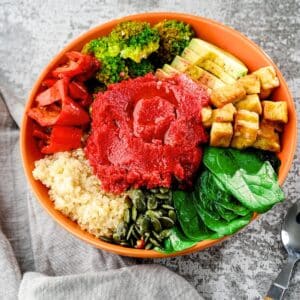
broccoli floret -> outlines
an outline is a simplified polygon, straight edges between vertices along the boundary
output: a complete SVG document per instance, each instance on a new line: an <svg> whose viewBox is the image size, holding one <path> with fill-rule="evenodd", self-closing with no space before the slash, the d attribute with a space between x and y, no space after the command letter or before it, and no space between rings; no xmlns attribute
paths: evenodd
<svg viewBox="0 0 300 300"><path fill-rule="evenodd" d="M158 51L153 54L151 58L156 67L160 67L171 62L176 55L180 55L184 49L188 46L190 40L195 34L193 30L190 25L178 20L165 20L158 23L153 28L157 29L160 37L159 47Z"/></svg>
<svg viewBox="0 0 300 300"><path fill-rule="evenodd" d="M130 59L127 60L128 73L131 78L137 77L139 76L143 76L148 73L150 72L154 72L154 67L150 61L146 59L141 60L140 64L133 61Z"/></svg>
<svg viewBox="0 0 300 300"><path fill-rule="evenodd" d="M114 57L107 57L102 59L101 62L101 67L97 74L96 73L96 78L102 83L106 85L113 83L115 83L128 78L128 68L127 68L125 60L118 56Z"/></svg>
<svg viewBox="0 0 300 300"><path fill-rule="evenodd" d="M113 40L117 40L122 42L122 49L120 54L122 58L127 58L131 59L137 63L141 62L141 60L147 58L152 52L156 51L159 47L159 35L157 29L151 28L149 23L145 22L127 21L119 24L113 29L110 35Z"/></svg>
<svg viewBox="0 0 300 300"><path fill-rule="evenodd" d="M109 36L105 36L92 40L83 47L82 52L85 54L94 54L94 55L100 62L107 57L114 57L118 56L121 50L121 45L120 41L116 40Z"/></svg>

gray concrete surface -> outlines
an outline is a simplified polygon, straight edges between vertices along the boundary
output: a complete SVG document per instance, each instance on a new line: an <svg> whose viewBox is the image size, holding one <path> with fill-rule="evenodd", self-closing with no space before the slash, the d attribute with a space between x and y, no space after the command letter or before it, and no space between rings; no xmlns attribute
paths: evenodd
<svg viewBox="0 0 300 300"><path fill-rule="evenodd" d="M299 117L300 93L300 2L291 0L287 1L232 0L190 1L175 1L163 0L141 1L135 0L121 1L70 0L66 1L0 0L0 82L13 90L20 100L24 101L39 73L54 54L75 37L90 28L113 18L138 12L153 11L177 11L186 12L211 18L231 26L245 34L263 48L279 67L286 78L295 100ZM279 233L281 222L287 208L300 198L299 154L300 149L298 142L297 154L287 180L284 185L287 200L270 211L238 234L219 245L207 250L187 256L155 261L167 266L185 277L207 299L260 299L267 291L271 282L275 278L286 255L281 245ZM300 266L297 267L287 297L289 299L300 299ZM24 256L25 251L21 242L16 241L11 237L12 244L23 267L23 271L30 268ZM1 111L1 131L6 135L13 131L12 140L17 138L14 125ZM0 147L4 154L5 144Z"/></svg>

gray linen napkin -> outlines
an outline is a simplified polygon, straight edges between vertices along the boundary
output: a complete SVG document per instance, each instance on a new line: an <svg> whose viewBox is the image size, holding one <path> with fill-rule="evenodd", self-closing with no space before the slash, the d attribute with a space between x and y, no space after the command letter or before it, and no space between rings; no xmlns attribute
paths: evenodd
<svg viewBox="0 0 300 300"><path fill-rule="evenodd" d="M195 289L184 279L164 267L156 265L136 265L140 262L134 259L122 257L96 249L77 239L60 227L46 214L32 194L26 183L21 164L18 141L18 131L10 115L19 126L24 105L6 89L1 88L0 111L0 160L1 164L0 199L0 299L57 299L131 299L135 298L154 299L201 299ZM31 271L24 274L24 270ZM6 105L2 102L6 99Z"/></svg>

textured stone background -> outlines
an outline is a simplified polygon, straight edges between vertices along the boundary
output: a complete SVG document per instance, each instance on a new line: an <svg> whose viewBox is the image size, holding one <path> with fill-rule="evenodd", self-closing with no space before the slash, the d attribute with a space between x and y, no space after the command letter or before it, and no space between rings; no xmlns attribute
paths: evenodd
<svg viewBox="0 0 300 300"><path fill-rule="evenodd" d="M264 1L256 0L242 1L238 0L184 1L153 0L149 1L106 1L84 0L78 1L70 0L36 1L30 0L14 1L0 0L0 83L11 89L21 101L25 101L26 97L38 75L47 62L65 45L75 37L90 28L113 18L133 13L149 11L182 11L215 19L233 27L249 37L264 49L280 68L287 81L294 96L299 117L300 93L300 1ZM206 299L259 299L266 293L272 280L275 278L286 255L281 245L279 233L281 222L286 210L291 204L299 199L300 184L299 169L299 142L297 152L292 169L284 186L287 200L273 209L234 237L211 249L188 256L156 261L174 270L190 281ZM18 138L14 123L5 115L3 103L1 103L1 135L11 135L12 141ZM287 295L287 299L300 299L300 266L298 266ZM29 264L22 255L27 250L22 248L22 242L10 238L24 272ZM1 156L3 163L10 151L1 144ZM21 201L22 195L15 196Z"/></svg>

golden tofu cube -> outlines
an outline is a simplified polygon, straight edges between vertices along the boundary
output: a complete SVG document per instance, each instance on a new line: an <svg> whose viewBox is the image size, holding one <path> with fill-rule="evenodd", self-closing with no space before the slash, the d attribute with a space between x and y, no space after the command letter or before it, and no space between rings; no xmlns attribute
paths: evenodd
<svg viewBox="0 0 300 300"><path fill-rule="evenodd" d="M213 90L211 94L211 100L212 104L219 108L229 103L233 103L243 99L246 95L246 92L242 85L238 83L233 83L235 84L228 84L223 87L218 88Z"/></svg>
<svg viewBox="0 0 300 300"><path fill-rule="evenodd" d="M215 109L212 111L212 118L213 122L232 122L234 119L234 114L236 113L236 109L232 103L230 103L225 105L221 108Z"/></svg>
<svg viewBox="0 0 300 300"><path fill-rule="evenodd" d="M239 110L246 110L258 113L259 114L263 113L262 112L262 106L259 98L257 94L252 94L254 95L247 95L246 98L235 103L236 108Z"/></svg>
<svg viewBox="0 0 300 300"><path fill-rule="evenodd" d="M221 147L229 147L230 143L233 133L233 129L232 124L228 122L226 123L217 122L213 122L210 134L210 146Z"/></svg>
<svg viewBox="0 0 300 300"><path fill-rule="evenodd" d="M264 101L262 102L263 108L263 117L265 120L281 122L286 123L288 122L288 116L287 103L284 101Z"/></svg>
<svg viewBox="0 0 300 300"><path fill-rule="evenodd" d="M280 141L279 134L275 131L277 131L276 124L273 122L271 122L263 120L260 124L260 128L258 132L257 138L254 144L253 143L253 147L263 150L278 152L280 151Z"/></svg>
<svg viewBox="0 0 300 300"><path fill-rule="evenodd" d="M279 80L276 74L276 72L273 66L268 66L259 69L256 71L252 73L258 76L260 80L261 86L264 89L271 89L279 86Z"/></svg>
<svg viewBox="0 0 300 300"><path fill-rule="evenodd" d="M204 106L201 110L201 114L202 122L204 127L209 127L211 126L213 121L212 118L212 108L209 106L205 107Z"/></svg>
<svg viewBox="0 0 300 300"><path fill-rule="evenodd" d="M245 89L247 94L249 95L253 94L257 94L260 93L261 86L259 77L258 76L254 74L250 74L240 78L238 81L244 88Z"/></svg>
<svg viewBox="0 0 300 300"><path fill-rule="evenodd" d="M233 138L231 144L232 147L240 149L246 148L252 146L256 140L259 127L259 117L257 113L248 111L246 110L239 110L236 114L234 128L234 133Z"/></svg>

